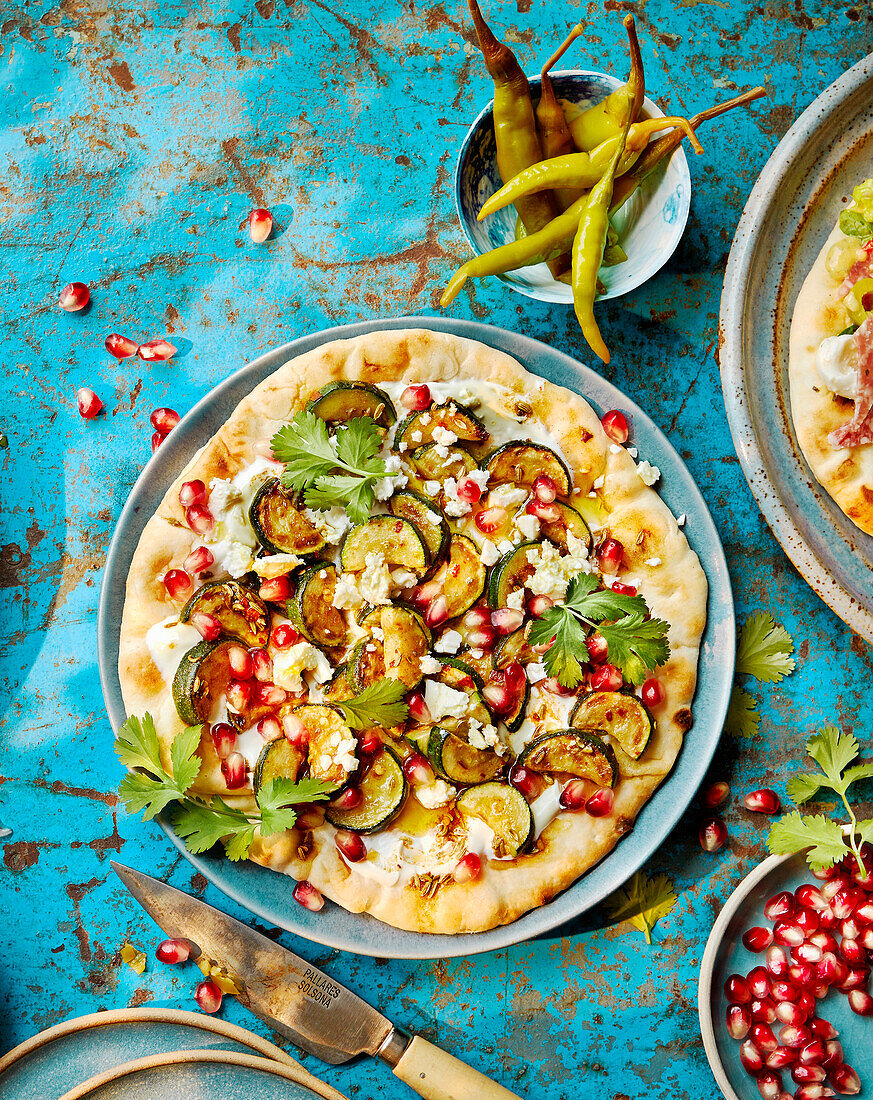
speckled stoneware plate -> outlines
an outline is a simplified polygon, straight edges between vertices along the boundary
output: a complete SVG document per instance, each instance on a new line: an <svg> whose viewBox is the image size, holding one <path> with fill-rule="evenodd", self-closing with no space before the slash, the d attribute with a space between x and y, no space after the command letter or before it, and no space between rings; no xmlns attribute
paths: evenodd
<svg viewBox="0 0 873 1100"><path fill-rule="evenodd" d="M513 923L485 932L453 936L420 934L395 929L366 915L350 913L328 901L320 913L310 913L293 901L289 879L248 862L234 863L213 855L192 856L164 821L161 826L182 854L221 890L263 920L324 945L377 957L434 958L467 955L501 948L554 930L597 904L638 869L659 847L681 816L702 781L721 734L733 675L735 623L729 576L720 540L704 501L689 471L661 431L640 408L594 371L554 349L530 338L479 323L420 317L367 321L311 334L259 358L215 388L188 413L142 472L120 517L107 558L100 599L98 641L101 680L110 720L116 731L126 717L117 672L118 646L126 577L140 533L170 484L195 452L219 429L242 398L284 362L330 340L350 338L372 330L421 327L477 340L512 355L529 370L580 393L601 412L618 407L633 417L633 440L641 455L662 470L659 493L675 515L687 514L686 535L701 560L709 581L708 623L702 646L693 725L673 772L639 814L634 831L593 869L549 904L527 914Z"/></svg>
<svg viewBox="0 0 873 1100"><path fill-rule="evenodd" d="M816 884L803 856L770 856L744 878L728 898L708 938L701 965L698 994L698 1009L704 1046L715 1078L727 1100L761 1100L755 1079L746 1073L739 1062L739 1043L728 1034L726 1023L727 1002L723 990L726 977L735 973L745 976L753 966L763 964L764 953L754 954L746 950L741 941L742 933L752 926L771 926L762 909L768 899L783 890L793 891L804 883ZM873 1082L873 1020L862 1018L852 1012L846 996L832 990L819 1004L818 1015L831 1022L838 1031L845 1061L861 1075L863 1094L867 1095ZM782 1070L783 1088L792 1094L798 1086L791 1079L789 1070Z"/></svg>
<svg viewBox="0 0 873 1100"><path fill-rule="evenodd" d="M873 642L873 540L853 525L815 480L802 455L791 423L788 380L788 344L790 321L798 292L856 182L873 175L873 55L869 55L832 84L798 119L774 151L752 191L737 230L728 261L721 304L721 372L724 395L733 438L748 483L770 527L790 559L809 584L850 627Z"/></svg>

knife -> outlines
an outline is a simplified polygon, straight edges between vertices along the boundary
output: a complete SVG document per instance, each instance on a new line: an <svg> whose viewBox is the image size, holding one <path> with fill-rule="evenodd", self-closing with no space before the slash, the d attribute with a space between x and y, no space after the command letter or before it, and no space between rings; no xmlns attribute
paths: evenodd
<svg viewBox="0 0 873 1100"><path fill-rule="evenodd" d="M169 937L187 940L192 946L192 960L203 956L229 974L241 989L236 999L271 1028L307 1052L330 1064L342 1064L364 1052L387 1063L395 1075L426 1100L521 1100L517 1095L418 1036L406 1035L379 1012L331 977L299 956L211 906L156 879L111 860L111 866L132 895Z"/></svg>

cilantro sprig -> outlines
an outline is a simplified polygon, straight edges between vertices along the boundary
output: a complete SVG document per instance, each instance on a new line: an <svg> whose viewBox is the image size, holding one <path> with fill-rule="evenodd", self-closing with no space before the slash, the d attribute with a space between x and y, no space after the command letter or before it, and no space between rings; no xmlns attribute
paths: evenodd
<svg viewBox="0 0 873 1100"><path fill-rule="evenodd" d="M151 715L147 713L141 718L130 716L119 730L114 749L122 765L141 770L129 772L121 782L118 793L130 813L143 812L144 820L150 820L173 803L178 804L172 818L175 829L191 852L196 854L207 850L220 840L224 842L228 857L234 861L246 858L259 828L263 837L290 829L296 822L296 805L327 799L336 786L320 780L305 778L297 782L284 778L275 779L264 785L256 795L257 811L230 806L220 797L191 796L188 792L199 774L202 763L197 753L203 726L189 726L177 735L171 748L171 772L163 768L158 737Z"/></svg>
<svg viewBox="0 0 873 1100"><path fill-rule="evenodd" d="M771 827L768 842L769 851L778 854L792 854L808 848L807 861L814 870L826 869L849 854L854 855L862 874L866 874L859 847L865 841L873 841L873 819L858 820L847 796L848 788L857 781L873 777L873 760L855 764L861 748L854 736L840 731L834 725L820 728L807 742L807 752L821 771L796 775L789 780L786 787L788 795L797 806L813 800L823 788L835 792L841 800L849 818L849 828L821 814L803 816L796 810L784 816Z"/></svg>
<svg viewBox="0 0 873 1100"><path fill-rule="evenodd" d="M581 573L570 581L563 604L555 604L531 625L529 641L532 646L550 644L543 654L543 662L549 676L555 676L564 687L576 687L583 679L582 664L588 660L586 637L591 630L597 629L607 642L609 660L619 668L627 680L635 685L642 684L648 671L667 661L670 651L667 636L669 625L661 619L647 617L648 607L642 595L630 596L600 588L597 575Z"/></svg>
<svg viewBox="0 0 873 1100"><path fill-rule="evenodd" d="M354 417L330 436L327 423L315 414L305 410L297 413L292 421L278 430L271 440L272 453L286 465L280 480L284 486L303 493L306 506L318 510L327 510L336 505L343 505L354 523L366 521L375 498L375 483L387 474L385 463L379 456L383 440L375 421L369 417Z"/></svg>
<svg viewBox="0 0 873 1100"><path fill-rule="evenodd" d="M771 615L765 612L760 612L748 617L741 628L737 646L735 675L738 679L746 675L765 683L778 683L795 669L794 640L781 625L775 623ZM725 728L733 735L749 739L758 735L761 720L754 697L736 683L732 689Z"/></svg>
<svg viewBox="0 0 873 1100"><path fill-rule="evenodd" d="M334 702L342 712L346 723L352 730L369 729L376 727L387 728L398 725L404 721L408 714L408 705L402 700L408 689L400 680L384 679L367 686L362 692L350 699Z"/></svg>
<svg viewBox="0 0 873 1100"><path fill-rule="evenodd" d="M616 922L627 921L642 932L648 945L652 943L651 933L657 922L672 911L678 901L672 880L666 874L660 873L649 878L645 873L637 871L628 881L605 900L604 907L609 918Z"/></svg>

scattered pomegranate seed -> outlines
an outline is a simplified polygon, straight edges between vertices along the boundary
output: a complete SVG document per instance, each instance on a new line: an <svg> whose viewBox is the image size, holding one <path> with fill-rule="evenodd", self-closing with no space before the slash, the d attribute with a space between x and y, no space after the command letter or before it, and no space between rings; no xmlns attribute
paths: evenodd
<svg viewBox="0 0 873 1100"><path fill-rule="evenodd" d="M409 597L413 604L421 610L425 610L430 603L441 594L441 586L439 580L434 579L424 584L413 587L409 593Z"/></svg>
<svg viewBox="0 0 873 1100"><path fill-rule="evenodd" d="M158 946L155 953L158 960L164 964L175 965L187 961L190 956L191 950L190 942L183 939L168 939L161 942Z"/></svg>
<svg viewBox="0 0 873 1100"><path fill-rule="evenodd" d="M774 924L774 940L779 944L792 947L798 946L804 942L804 936L803 932L797 923L789 919L779 920Z"/></svg>
<svg viewBox="0 0 873 1100"><path fill-rule="evenodd" d="M192 582L190 576L183 569L171 569L165 575L163 579L165 588L169 596L173 599L177 599L185 596L192 589Z"/></svg>
<svg viewBox="0 0 873 1100"><path fill-rule="evenodd" d="M509 780L510 784L520 791L527 798L534 798L538 783L538 774L522 765L515 764L511 769L509 773Z"/></svg>
<svg viewBox="0 0 873 1100"><path fill-rule="evenodd" d="M271 644L277 649L286 649L297 643L300 639L300 634L290 623L282 623L273 628L271 635Z"/></svg>
<svg viewBox="0 0 873 1100"><path fill-rule="evenodd" d="M793 1067L791 1073L792 1079L799 1084L820 1083L824 1081L827 1075L826 1071L821 1067L817 1065L808 1065L798 1064Z"/></svg>
<svg viewBox="0 0 873 1100"><path fill-rule="evenodd" d="M741 1044L739 1050L739 1057L744 1069L750 1074L757 1074L762 1070L764 1065L763 1058L761 1053L750 1039L746 1039Z"/></svg>
<svg viewBox="0 0 873 1100"><path fill-rule="evenodd" d="M498 636L497 631L489 624L488 626L484 626L470 632L467 636L467 642L471 648L487 651L491 651L495 646Z"/></svg>
<svg viewBox="0 0 873 1100"><path fill-rule="evenodd" d="M455 868L453 874L454 881L460 884L465 884L478 878L481 874L482 866L480 857L475 853L467 853L458 863Z"/></svg>
<svg viewBox="0 0 873 1100"><path fill-rule="evenodd" d="M283 721L283 727L285 736L289 743L299 748L307 748L309 741L309 733L303 721L295 713L289 713L284 716Z"/></svg>
<svg viewBox="0 0 873 1100"><path fill-rule="evenodd" d="M795 915L795 919L807 938L816 933L820 925L820 918L817 911L801 907Z"/></svg>
<svg viewBox="0 0 873 1100"><path fill-rule="evenodd" d="M747 980L739 975L735 974L730 976L725 980L724 993L726 998L730 1004L748 1004L752 999L752 994ZM767 988L769 992L769 981Z"/></svg>
<svg viewBox="0 0 873 1100"><path fill-rule="evenodd" d="M120 360L127 358L136 354L138 349L138 345L128 337L118 334L111 334L105 338L105 346L107 351L114 357Z"/></svg>
<svg viewBox="0 0 873 1100"><path fill-rule="evenodd" d="M427 760L421 753L413 752L403 761L403 771L409 781L416 785L425 785L430 783L433 777L433 773Z"/></svg>
<svg viewBox="0 0 873 1100"><path fill-rule="evenodd" d="M825 1056L822 1062L823 1068L830 1069L842 1064L844 1059L842 1047L838 1040L826 1040L824 1044L825 1052Z"/></svg>
<svg viewBox="0 0 873 1100"><path fill-rule="evenodd" d="M661 704L664 700L666 694L661 679L652 677L645 680L641 689L641 697L644 704L649 708L653 708Z"/></svg>
<svg viewBox="0 0 873 1100"><path fill-rule="evenodd" d="M795 890L795 896L799 905L813 910L820 911L828 908L828 903L821 891L816 887L810 884L804 884Z"/></svg>
<svg viewBox="0 0 873 1100"><path fill-rule="evenodd" d="M358 740L358 748L361 755L368 756L374 756L382 750L383 746L383 742L379 734L374 731L369 731L361 736Z"/></svg>
<svg viewBox="0 0 873 1100"><path fill-rule="evenodd" d="M547 474L541 474L534 480L532 488L534 495L538 501L544 504L549 504L556 500L557 494L557 486L553 478Z"/></svg>
<svg viewBox="0 0 873 1100"><path fill-rule="evenodd" d="M213 724L210 729L210 735L217 757L221 760L225 760L235 749L237 741L237 731L228 723L221 722Z"/></svg>
<svg viewBox="0 0 873 1100"><path fill-rule="evenodd" d="M580 780L573 780L566 784L559 797L560 805L564 808L570 810L580 810L584 808L586 804L586 785L584 781Z"/></svg>
<svg viewBox="0 0 873 1100"><path fill-rule="evenodd" d="M792 1066L796 1061L796 1053L788 1047L777 1046L774 1050L770 1051L765 1059L765 1064L767 1068L774 1069L780 1069Z"/></svg>
<svg viewBox="0 0 873 1100"><path fill-rule="evenodd" d="M162 407L153 411L150 416L151 423L157 432L164 437L168 435L178 424L181 418L176 411L166 407Z"/></svg>
<svg viewBox="0 0 873 1100"><path fill-rule="evenodd" d="M703 806L708 809L716 809L727 801L730 794L730 787L725 781L716 781L704 789L701 799Z"/></svg>
<svg viewBox="0 0 873 1100"><path fill-rule="evenodd" d="M422 692L412 692L406 699L409 715L416 724L423 725L430 723L431 717Z"/></svg>
<svg viewBox="0 0 873 1100"><path fill-rule="evenodd" d="M249 680L253 678L254 674L254 666L250 652L246 648L241 645L235 645L227 649L227 656L230 667L235 676L243 680Z"/></svg>
<svg viewBox="0 0 873 1100"><path fill-rule="evenodd" d="M836 1028L828 1021L819 1017L813 1016L808 1020L807 1025L812 1035L826 1041L836 1039L838 1035Z"/></svg>
<svg viewBox="0 0 873 1100"><path fill-rule="evenodd" d="M206 487L202 480L196 479L182 484L179 491L179 500L180 504L183 508L187 509L193 505L202 503L206 497Z"/></svg>
<svg viewBox="0 0 873 1100"><path fill-rule="evenodd" d="M831 1083L836 1091L844 1095L854 1095L860 1092L861 1086L860 1078L854 1069L845 1063L831 1069L830 1074Z"/></svg>
<svg viewBox="0 0 873 1100"><path fill-rule="evenodd" d="M557 677L549 677L539 682L538 686L543 690L555 695L562 697L568 697L576 694L576 689L567 687L561 684Z"/></svg>
<svg viewBox="0 0 873 1100"><path fill-rule="evenodd" d="M727 830L724 822L720 817L714 816L703 821L699 830L699 840L701 848L708 852L715 852L721 849L727 841Z"/></svg>
<svg viewBox="0 0 873 1100"><path fill-rule="evenodd" d="M538 618L543 616L550 608L554 606L554 602L550 597L543 595L537 595L530 598L527 602L527 611L533 617Z"/></svg>
<svg viewBox="0 0 873 1100"><path fill-rule="evenodd" d="M245 786L247 781L247 763L245 758L241 753L233 751L221 763L221 770L227 789L238 789Z"/></svg>
<svg viewBox="0 0 873 1100"><path fill-rule="evenodd" d="M294 899L305 908L316 913L324 907L324 899L319 890L306 880L298 882L293 892Z"/></svg>
<svg viewBox="0 0 873 1100"><path fill-rule="evenodd" d="M362 838L356 833L345 830L338 830L335 836L335 845L338 850L347 861L354 863L360 862L366 858L367 850Z"/></svg>
<svg viewBox="0 0 873 1100"><path fill-rule="evenodd" d="M861 966L865 964L866 960L866 950L857 939L843 938L840 947L840 951L843 958L852 966Z"/></svg>
<svg viewBox="0 0 873 1100"><path fill-rule="evenodd" d="M277 718L269 716L258 721L256 728L258 733L261 735L265 742L272 742L280 739L284 734L283 727Z"/></svg>
<svg viewBox="0 0 873 1100"><path fill-rule="evenodd" d="M543 523L552 523L559 522L561 518L561 513L559 507L554 503L544 503L534 497L526 506L525 513L535 517Z"/></svg>
<svg viewBox="0 0 873 1100"><path fill-rule="evenodd" d="M183 565L186 572L193 576L211 568L214 563L214 556L210 550L205 546L201 545L189 553L185 559Z"/></svg>
<svg viewBox="0 0 873 1100"><path fill-rule="evenodd" d="M249 654L251 658L255 678L262 683L271 684L273 679L273 670L272 659L265 648L258 647L250 650Z"/></svg>
<svg viewBox="0 0 873 1100"><path fill-rule="evenodd" d="M84 419L89 420L94 418L103 410L104 406L102 402L93 390L83 387L78 389L77 394L77 403L80 416Z"/></svg>
<svg viewBox="0 0 873 1100"><path fill-rule="evenodd" d="M596 691L617 691L621 688L623 681L622 673L615 665L608 663L595 668L592 672L590 678L590 687Z"/></svg>
<svg viewBox="0 0 873 1100"><path fill-rule="evenodd" d="M65 311L72 312L81 310L87 305L90 299L90 292L88 286L81 282L72 282L63 288L59 296L59 304Z"/></svg>
<svg viewBox="0 0 873 1100"><path fill-rule="evenodd" d="M478 503L481 498L483 490L476 481L471 478L467 477L458 482L456 489L456 494L458 498L469 503Z"/></svg>
<svg viewBox="0 0 873 1100"><path fill-rule="evenodd" d="M360 788L355 786L348 787L331 802L333 807L343 810L349 810L357 808L363 801L363 794Z"/></svg>
<svg viewBox="0 0 873 1100"><path fill-rule="evenodd" d="M798 1055L798 1062L802 1065L821 1065L826 1056L826 1051L824 1042L819 1039L813 1039L811 1042L801 1049Z"/></svg>
<svg viewBox="0 0 873 1100"><path fill-rule="evenodd" d="M597 818L607 816L613 811L615 800L615 796L614 791L610 788L601 788L594 792L588 799L585 805L585 810L589 815Z"/></svg>
<svg viewBox="0 0 873 1100"><path fill-rule="evenodd" d="M778 813L781 806L779 796L773 791L769 789L761 789L748 793L744 798L744 805L750 811L772 815Z"/></svg>
<svg viewBox="0 0 873 1100"><path fill-rule="evenodd" d="M604 637L599 632L592 632L586 639L586 647L588 651L591 662L596 665L602 664L607 660L608 654L608 645Z"/></svg>
<svg viewBox="0 0 873 1100"><path fill-rule="evenodd" d="M808 1017L808 1013L797 1003L788 1001L783 1001L775 1004L775 1011L777 1019L784 1024L789 1024L795 1026L800 1026L805 1023Z"/></svg>
<svg viewBox="0 0 873 1100"><path fill-rule="evenodd" d="M445 595L438 595L427 607L424 618L427 626L431 628L435 628L440 626L448 620L448 602Z"/></svg>
<svg viewBox="0 0 873 1100"><path fill-rule="evenodd" d="M775 1022L777 1018L776 1005L771 997L767 996L758 999L753 999L749 1005L750 1015L753 1021L757 1023L765 1023L769 1024Z"/></svg>
<svg viewBox="0 0 873 1100"><path fill-rule="evenodd" d="M148 361L168 361L173 357L177 350L175 346L163 339L153 340L141 345L137 349L137 355L142 359Z"/></svg>
<svg viewBox="0 0 873 1100"><path fill-rule="evenodd" d="M853 989L847 994L850 1007L857 1015L867 1017L873 1016L873 998L867 991L859 989Z"/></svg>
<svg viewBox="0 0 873 1100"><path fill-rule="evenodd" d="M465 614L462 621L462 627L466 630L479 628L485 626L489 626L491 621L491 612L487 609L483 607L475 607Z"/></svg>
<svg viewBox="0 0 873 1100"><path fill-rule="evenodd" d="M762 966L758 965L751 970L747 977L748 987L754 997L758 999L768 998L771 991L770 980L770 976L767 970Z"/></svg>
<svg viewBox="0 0 873 1100"><path fill-rule="evenodd" d="M152 454L156 453L163 443L166 437L159 432L155 431L152 435L151 440L151 448Z"/></svg>
<svg viewBox="0 0 873 1100"><path fill-rule="evenodd" d="M410 412L417 411L422 411L430 406L433 400L429 386L425 384L413 384L406 387L399 398L399 402L404 408Z"/></svg>
<svg viewBox="0 0 873 1100"><path fill-rule="evenodd" d="M612 584L611 589L614 592L621 595L633 596L637 595L638 590L636 586L623 583L623 582L616 581Z"/></svg>
<svg viewBox="0 0 873 1100"><path fill-rule="evenodd" d="M742 1040L749 1032L751 1025L751 1017L748 1008L743 1005L729 1005L726 1014L726 1023L729 1034L736 1040Z"/></svg>
<svg viewBox="0 0 873 1100"><path fill-rule="evenodd" d="M768 920L774 921L780 918L794 915L797 907L794 895L787 891L783 891L773 896L765 903L764 909L764 913Z"/></svg>
<svg viewBox="0 0 873 1100"><path fill-rule="evenodd" d="M273 225L273 219L269 210L260 208L251 211L248 219L249 231L251 239L256 244L264 243L269 237L272 231Z"/></svg>
<svg viewBox="0 0 873 1100"><path fill-rule="evenodd" d="M197 534L204 535L211 533L215 527L215 522L211 512L205 504L197 503L188 508L186 512L186 520L188 524Z"/></svg>
<svg viewBox="0 0 873 1100"><path fill-rule="evenodd" d="M204 640L211 641L215 640L222 634L222 629L221 622L214 616L206 612L195 611L190 616L189 620Z"/></svg>
<svg viewBox="0 0 873 1100"><path fill-rule="evenodd" d="M244 682L233 680L228 683L226 691L226 697L229 708L237 714L241 714L248 710L251 703L253 692L253 686L251 682Z"/></svg>
<svg viewBox="0 0 873 1100"><path fill-rule="evenodd" d="M774 998L777 1003L796 1003L801 991L799 987L791 982L777 977L772 983L772 990Z"/></svg>
<svg viewBox="0 0 873 1100"><path fill-rule="evenodd" d="M768 929L761 927L752 927L745 932L742 937L742 941L747 950L756 953L763 951L772 943L772 932Z"/></svg>
<svg viewBox="0 0 873 1100"><path fill-rule="evenodd" d="M819 1084L809 1084L798 1087L794 1094L794 1100L822 1100L823 1097L828 1097L833 1095L832 1091Z"/></svg>
<svg viewBox="0 0 873 1100"><path fill-rule="evenodd" d="M501 608L491 613L491 623L500 635L508 635L520 628L524 620L524 612L513 608Z"/></svg>
<svg viewBox="0 0 873 1100"><path fill-rule="evenodd" d="M482 533L490 535L496 532L505 523L508 518L508 513L506 509L501 507L490 507L477 512L474 516L474 522L476 526Z"/></svg>
<svg viewBox="0 0 873 1100"><path fill-rule="evenodd" d="M769 1053L777 1048L778 1044L776 1037L768 1023L757 1022L752 1025L750 1030L749 1037L761 1053Z"/></svg>
<svg viewBox="0 0 873 1100"><path fill-rule="evenodd" d="M274 684L259 683L256 687L255 692L255 696L260 704L271 708L279 706L287 700L288 694L286 690Z"/></svg>
<svg viewBox="0 0 873 1100"><path fill-rule="evenodd" d="M259 588L259 596L266 601L282 604L291 596L293 589L288 575L282 575L278 577L261 580Z"/></svg>
<svg viewBox="0 0 873 1100"><path fill-rule="evenodd" d="M601 417L601 423L604 431L609 438L614 442L620 444L624 444L627 440L629 436L629 429L626 417L623 413L617 410L610 410Z"/></svg>
<svg viewBox="0 0 873 1100"><path fill-rule="evenodd" d="M201 1010L207 1013L212 1014L218 1011L221 1007L223 996L222 991L214 981L208 979L201 982L196 986L195 993L195 998Z"/></svg>
<svg viewBox="0 0 873 1100"><path fill-rule="evenodd" d="M809 1043L812 1038L812 1033L808 1027L802 1025L798 1026L786 1025L779 1030L779 1040L781 1044L793 1049L799 1049Z"/></svg>
<svg viewBox="0 0 873 1100"><path fill-rule="evenodd" d="M608 575L616 575L622 563L624 551L623 545L617 540L609 538L602 543L597 553L598 560L601 572Z"/></svg>

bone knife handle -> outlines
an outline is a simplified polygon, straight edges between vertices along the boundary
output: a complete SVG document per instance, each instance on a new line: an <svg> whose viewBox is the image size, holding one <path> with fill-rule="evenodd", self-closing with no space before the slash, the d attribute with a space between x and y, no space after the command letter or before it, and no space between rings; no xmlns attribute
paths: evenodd
<svg viewBox="0 0 873 1100"><path fill-rule="evenodd" d="M393 1073L426 1100L521 1100L518 1096L456 1058L416 1035L410 1042L393 1068Z"/></svg>

